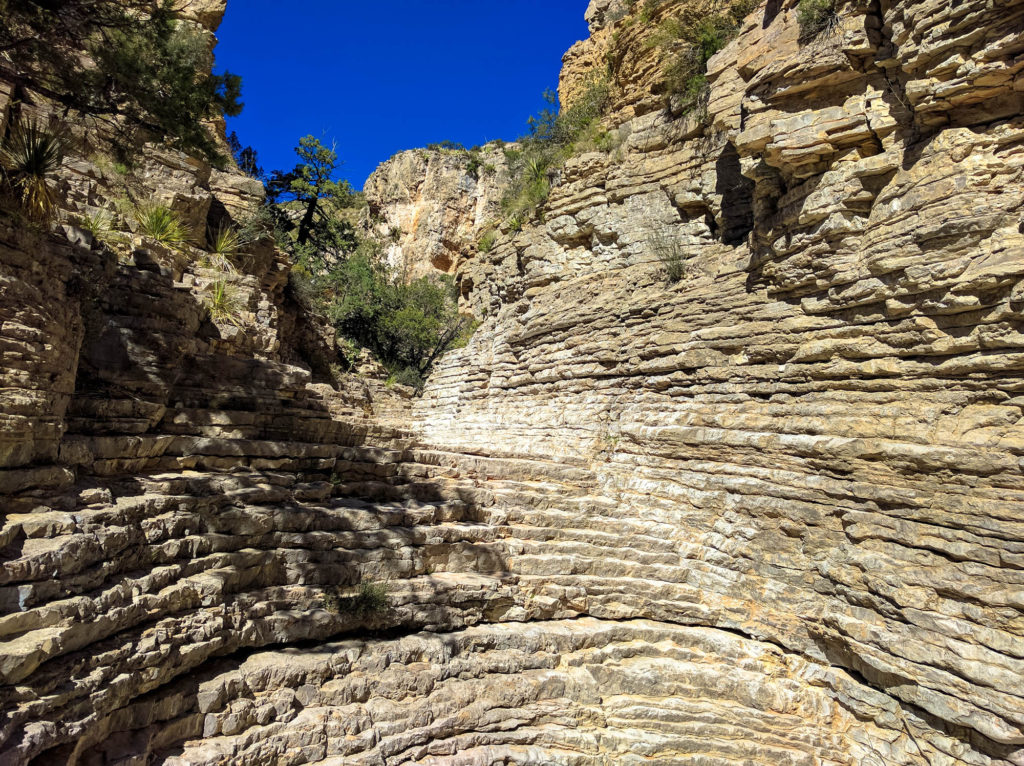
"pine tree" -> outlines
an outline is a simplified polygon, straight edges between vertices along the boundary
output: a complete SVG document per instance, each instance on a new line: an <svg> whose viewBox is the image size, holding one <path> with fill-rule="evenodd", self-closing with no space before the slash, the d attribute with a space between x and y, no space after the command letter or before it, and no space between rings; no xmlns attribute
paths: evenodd
<svg viewBox="0 0 1024 766"><path fill-rule="evenodd" d="M17 94L40 94L84 115L121 119L112 121L122 127L138 126L185 149L198 151L217 164L224 162L216 140L203 122L219 115L236 116L240 111L241 78L230 73L212 74L208 33L180 18L180 6L188 5L185 0L0 0L0 76L15 84Z"/></svg>
<svg viewBox="0 0 1024 766"><path fill-rule="evenodd" d="M312 135L301 138L295 150L301 161L288 174L276 170L268 186L268 196L274 204L289 201L299 202L303 207L303 214L298 226L296 241L300 247L307 245L317 232L317 227L328 227L330 222L325 210L330 201L344 202L352 195L352 189L347 181L334 181L334 176L339 166L338 157L335 146L328 148Z"/></svg>

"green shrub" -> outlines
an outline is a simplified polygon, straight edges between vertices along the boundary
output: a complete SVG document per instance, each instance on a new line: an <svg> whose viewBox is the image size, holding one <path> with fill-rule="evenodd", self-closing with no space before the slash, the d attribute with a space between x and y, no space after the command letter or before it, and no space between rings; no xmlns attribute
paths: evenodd
<svg viewBox="0 0 1024 766"><path fill-rule="evenodd" d="M550 91L544 93L549 107L529 119L530 135L519 139L519 148L506 150L505 154L509 167L509 185L501 203L509 230L518 230L524 221L529 220L546 200L550 192L549 175L560 168L568 158L577 153L581 144L592 143L598 129L598 121L610 96L610 86L606 78L592 75L581 93L570 107L557 112L557 95Z"/></svg>
<svg viewBox="0 0 1024 766"><path fill-rule="evenodd" d="M241 242L238 230L228 225L221 225L216 230L208 229L208 239L210 251L225 258L235 258L241 249Z"/></svg>
<svg viewBox="0 0 1024 766"><path fill-rule="evenodd" d="M467 151L464 145L450 140L446 140L439 142L431 143L427 145L426 149L434 151L447 152L463 152Z"/></svg>
<svg viewBox="0 0 1024 766"><path fill-rule="evenodd" d="M475 327L470 318L459 314L454 281L450 276L425 277L406 283L390 272L377 249L365 243L343 261L321 273L305 277L297 275L295 280L309 279L308 291L316 308L323 311L341 336L350 338L373 352L390 373L421 385L436 359L470 335Z"/></svg>
<svg viewBox="0 0 1024 766"><path fill-rule="evenodd" d="M498 235L495 229L487 229L481 237L478 243L478 248L481 253L489 253L493 248L497 240Z"/></svg>
<svg viewBox="0 0 1024 766"><path fill-rule="evenodd" d="M158 203L146 203L136 207L135 213L140 233L169 247L177 249L184 248L187 244L191 234L175 212L166 206Z"/></svg>
<svg viewBox="0 0 1024 766"><path fill-rule="evenodd" d="M836 10L837 0L800 0L797 9L797 18L801 32L801 40L806 41L811 39L824 32L830 32L835 29L838 23L838 15Z"/></svg>
<svg viewBox="0 0 1024 766"><path fill-rule="evenodd" d="M25 215L32 220L47 221L53 218L56 207L56 197L49 184L49 179L62 164L67 147L67 141L62 133L47 131L33 121L27 124L15 126L0 150L0 166L3 170L7 186L17 199Z"/></svg>
<svg viewBox="0 0 1024 766"><path fill-rule="evenodd" d="M243 305L236 288L223 280L219 280L210 284L203 293L202 300L211 317L215 321L227 321L238 324Z"/></svg>
<svg viewBox="0 0 1024 766"><path fill-rule="evenodd" d="M757 0L740 0L731 4L726 11L713 14L697 14L692 11L686 11L662 22L657 33L648 40L648 47L658 47L666 52L667 58L664 69L664 79L666 90L670 95L679 97L683 112L694 112L706 119L706 107L709 91L706 75L708 61L734 38L738 32L742 21L758 4Z"/></svg>
<svg viewBox="0 0 1024 766"><path fill-rule="evenodd" d="M331 589L324 592L323 599L325 609L336 614L351 614L362 617L386 612L389 607L387 583L361 583L358 593L351 596L341 596L337 589Z"/></svg>
<svg viewBox="0 0 1024 766"><path fill-rule="evenodd" d="M106 210L97 210L96 212L80 217L78 221L79 227L91 234L95 242L102 244L114 250L118 250L126 245L128 240L127 236L116 228L114 216Z"/></svg>

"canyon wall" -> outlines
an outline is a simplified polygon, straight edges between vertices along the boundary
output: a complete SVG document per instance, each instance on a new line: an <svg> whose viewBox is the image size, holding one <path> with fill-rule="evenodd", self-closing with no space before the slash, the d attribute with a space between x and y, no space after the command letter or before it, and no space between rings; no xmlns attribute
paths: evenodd
<svg viewBox="0 0 1024 766"><path fill-rule="evenodd" d="M232 278L250 297L238 322L214 321L202 306L203 260L167 265L153 246L120 259L71 228L47 234L0 226L4 358L0 546L0 764L710 764L1024 765L1024 358L1021 333L1024 305L1024 1L841 1L837 29L802 40L794 0L767 0L748 13L735 39L709 61L707 114L688 112L661 85L662 50L646 43L661 21L686 7L709 14L726 4L675 0L654 7L595 0L588 12L592 36L567 53L560 91L568 104L596 67L609 67L614 85L606 121L622 145L570 159L536 221L474 253L480 191L461 180L422 194L432 161L402 155L376 177L379 222L424 259L455 274L482 325L468 346L445 356L410 414L362 379L321 381L301 347L312 330L287 301L287 266L271 248ZM151 147L150 193L174 196L182 210L241 208L243 178ZM85 180L100 172L84 161L65 167L66 183L94 201L105 193ZM682 260L683 278L671 282L666 264Z"/></svg>
<svg viewBox="0 0 1024 766"><path fill-rule="evenodd" d="M409 280L438 273L455 274L464 260L477 252L480 239L487 230L493 228L501 217L500 202L507 184L508 168L502 144L492 143L472 150L445 148L416 149L400 153L382 164L368 179L364 188L368 208L366 227L370 234L384 243L389 264Z"/></svg>

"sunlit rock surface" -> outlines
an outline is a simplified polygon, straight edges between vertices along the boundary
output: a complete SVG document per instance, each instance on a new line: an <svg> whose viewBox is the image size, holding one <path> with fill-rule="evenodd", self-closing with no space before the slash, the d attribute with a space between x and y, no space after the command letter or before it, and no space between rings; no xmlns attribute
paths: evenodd
<svg viewBox="0 0 1024 766"><path fill-rule="evenodd" d="M684 2L668 2L646 28L595 1L589 14L593 36L566 56L563 96L587 78L587 60L618 61L609 126L622 146L571 159L538 222L453 266L467 306L486 319L469 346L445 357L411 414L355 379L335 392L294 355L297 319L280 294L282 264L248 275L267 322L248 334L207 321L186 276L103 259L102 251L3 229L0 316L4 358L0 490L5 494L0 577L0 763L20 764L726 764L1024 765L1024 341L1023 2L842 2L836 32L800 43L794 3L771 0L748 15L738 38L710 61L708 122L666 111L650 31ZM468 225L460 218L400 235L424 252ZM216 192L199 175L179 193L200 203ZM666 280L666 250L686 260L683 280ZM104 291L91 299L80 277L102 267ZM361 598L361 586L382 588L385 606Z"/></svg>
<svg viewBox="0 0 1024 766"><path fill-rule="evenodd" d="M441 148L417 149L400 153L382 164L368 179L364 189L368 206L367 230L384 244L389 264L408 280L441 273L454 274L462 262L475 256L481 238L488 230L496 227L501 217L500 202L508 182L508 166L502 145L492 143L472 150Z"/></svg>

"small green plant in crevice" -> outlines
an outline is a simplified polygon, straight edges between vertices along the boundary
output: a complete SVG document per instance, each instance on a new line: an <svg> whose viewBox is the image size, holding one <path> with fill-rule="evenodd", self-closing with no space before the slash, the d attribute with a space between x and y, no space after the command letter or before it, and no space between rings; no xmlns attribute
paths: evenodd
<svg viewBox="0 0 1024 766"><path fill-rule="evenodd" d="M242 243L238 230L228 225L221 225L216 230L208 229L207 236L210 252L229 259L236 257L241 249Z"/></svg>
<svg viewBox="0 0 1024 766"><path fill-rule="evenodd" d="M224 280L217 280L208 285L204 291L202 297L203 304L207 309L212 320L216 322L229 322L238 325L243 305L237 289Z"/></svg>
<svg viewBox="0 0 1024 766"><path fill-rule="evenodd" d="M639 20L643 23L648 23L652 20L663 0L645 0L639 14Z"/></svg>
<svg viewBox="0 0 1024 766"><path fill-rule="evenodd" d="M358 592L353 595L342 595L339 588L324 589L323 597L324 608L328 611L337 614L349 614L360 617L383 614L389 607L387 582L365 582L360 584Z"/></svg>
<svg viewBox="0 0 1024 766"><path fill-rule="evenodd" d="M139 233L152 239L168 247L176 249L182 249L186 247L191 235L176 213L165 205L150 202L137 206L135 212L135 216L139 226Z"/></svg>
<svg viewBox="0 0 1024 766"><path fill-rule="evenodd" d="M488 253L493 249L498 237L497 231L493 229L489 229L483 233L478 242L478 248L481 253Z"/></svg>
<svg viewBox="0 0 1024 766"><path fill-rule="evenodd" d="M105 246L118 253L128 245L129 239L126 234L117 228L114 215L106 210L100 209L82 216L78 219L77 224L80 228L90 233L94 241Z"/></svg>
<svg viewBox="0 0 1024 766"><path fill-rule="evenodd" d="M14 127L0 149L0 168L3 174L4 184L13 195L24 213L31 220L41 222L50 221L54 217L57 203L56 196L48 181L62 164L68 145L67 137L60 131L52 132L44 129L34 121Z"/></svg>
<svg viewBox="0 0 1024 766"><path fill-rule="evenodd" d="M687 274L686 260L681 243L674 235L664 230L659 230L652 231L648 238L648 245L662 264L667 280L671 283L676 283L682 280Z"/></svg>
<svg viewBox="0 0 1024 766"><path fill-rule="evenodd" d="M838 25L837 0L800 0L797 7L797 18L800 29L800 40L806 42L824 33L830 33L836 29Z"/></svg>

